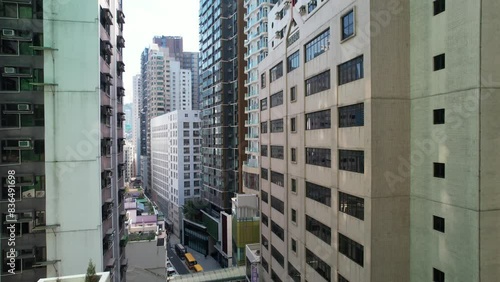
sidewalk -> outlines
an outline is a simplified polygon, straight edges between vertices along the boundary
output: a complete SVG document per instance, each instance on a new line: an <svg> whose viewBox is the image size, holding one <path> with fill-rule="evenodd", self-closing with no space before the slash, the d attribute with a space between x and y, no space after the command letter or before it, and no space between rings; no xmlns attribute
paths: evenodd
<svg viewBox="0 0 500 282"><path fill-rule="evenodd" d="M199 264L203 267L204 271L217 270L222 268L216 260L212 257L210 255L206 256L192 249L187 246L183 246L186 248L187 252L189 252L194 256L198 263ZM174 234L170 234L170 239L169 241L172 246L176 244L180 243L180 239Z"/></svg>

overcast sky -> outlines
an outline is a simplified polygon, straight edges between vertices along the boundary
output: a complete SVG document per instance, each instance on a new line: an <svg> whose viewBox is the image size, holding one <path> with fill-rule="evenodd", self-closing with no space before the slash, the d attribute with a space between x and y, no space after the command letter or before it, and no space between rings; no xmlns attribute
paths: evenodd
<svg viewBox="0 0 500 282"><path fill-rule="evenodd" d="M124 74L124 82L126 90L125 102L128 103L132 102L132 77L140 72L140 53L152 42L152 38L157 35L178 36L182 36L184 44L184 51L198 51L198 22L199 0L123 0L123 9L125 14L124 37L126 41L124 52L124 61L126 65L126 71Z"/></svg>

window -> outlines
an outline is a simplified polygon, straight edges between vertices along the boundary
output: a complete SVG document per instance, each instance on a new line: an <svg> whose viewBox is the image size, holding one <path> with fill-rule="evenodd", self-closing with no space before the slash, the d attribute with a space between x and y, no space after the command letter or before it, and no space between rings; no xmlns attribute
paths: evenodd
<svg viewBox="0 0 500 282"><path fill-rule="evenodd" d="M339 85L345 84L362 78L364 77L363 60L363 55L360 56L344 63L338 66L338 75Z"/></svg>
<svg viewBox="0 0 500 282"><path fill-rule="evenodd" d="M283 91L280 91L270 96L270 108L272 108L283 104Z"/></svg>
<svg viewBox="0 0 500 282"><path fill-rule="evenodd" d="M327 281L331 282L331 269L330 265L329 265L319 257L315 255L315 253L306 248L306 263L311 267L320 275Z"/></svg>
<svg viewBox="0 0 500 282"><path fill-rule="evenodd" d="M361 220L364 220L364 199L362 198L351 195L345 193L339 192L339 211L348 214Z"/></svg>
<svg viewBox="0 0 500 282"><path fill-rule="evenodd" d="M271 182L279 186L284 187L284 174L273 171L271 171Z"/></svg>
<svg viewBox="0 0 500 282"><path fill-rule="evenodd" d="M329 110L322 110L324 111L320 111L306 114L305 117L306 130L325 129L331 128L331 111Z"/></svg>
<svg viewBox="0 0 500 282"><path fill-rule="evenodd" d="M291 219L293 223L297 223L297 213L295 209L291 209Z"/></svg>
<svg viewBox="0 0 500 282"><path fill-rule="evenodd" d="M305 95L308 96L330 89L330 70L328 70L324 72L314 76L310 78L305 81Z"/></svg>
<svg viewBox="0 0 500 282"><path fill-rule="evenodd" d="M263 235L261 235L261 242L263 246L264 246L267 250L269 246L268 239ZM267 227L267 222L266 225ZM267 219L267 216L266 217Z"/></svg>
<svg viewBox="0 0 500 282"><path fill-rule="evenodd" d="M261 260L262 268L267 272L269 272L269 268L268 263L265 259L265 258L261 256Z"/></svg>
<svg viewBox="0 0 500 282"><path fill-rule="evenodd" d="M297 180L293 178L291 180L291 192L296 193L297 191Z"/></svg>
<svg viewBox="0 0 500 282"><path fill-rule="evenodd" d="M260 105L260 110L262 111L267 109L267 98L263 98L262 100L261 98Z"/></svg>
<svg viewBox="0 0 500 282"><path fill-rule="evenodd" d="M364 173L364 151L344 150L339 150L339 170L352 171L350 172Z"/></svg>
<svg viewBox="0 0 500 282"><path fill-rule="evenodd" d="M284 147L282 146L271 145L271 158L284 159Z"/></svg>
<svg viewBox="0 0 500 282"><path fill-rule="evenodd" d="M433 5L434 15L437 15L445 11L445 0L434 0Z"/></svg>
<svg viewBox="0 0 500 282"><path fill-rule="evenodd" d="M315 58L323 53L328 47L330 34L329 29L327 29L319 35L310 41L306 44L305 45L305 62L307 62Z"/></svg>
<svg viewBox="0 0 500 282"><path fill-rule="evenodd" d="M266 86L266 78L265 73L262 73L261 76L261 88L265 88Z"/></svg>
<svg viewBox="0 0 500 282"><path fill-rule="evenodd" d="M444 124L445 122L445 109L437 109L433 111L433 123L436 124Z"/></svg>
<svg viewBox="0 0 500 282"><path fill-rule="evenodd" d="M276 133L283 132L283 119L277 119L275 120L271 120L270 125L271 129L270 130L271 133Z"/></svg>
<svg viewBox="0 0 500 282"><path fill-rule="evenodd" d="M349 282L347 279L342 276L343 275L338 274L338 282Z"/></svg>
<svg viewBox="0 0 500 282"><path fill-rule="evenodd" d="M266 120L265 122L261 122L261 128L260 126L261 133L267 133L268 131L268 123Z"/></svg>
<svg viewBox="0 0 500 282"><path fill-rule="evenodd" d="M440 232L444 233L445 231L445 219L441 217L435 216L433 216L433 224L434 230L440 231Z"/></svg>
<svg viewBox="0 0 500 282"><path fill-rule="evenodd" d="M437 71L445 68L445 54L441 54L434 57L434 71Z"/></svg>
<svg viewBox="0 0 500 282"><path fill-rule="evenodd" d="M340 233L339 234L339 252L352 260L361 266L363 266L364 262L364 247L360 244L354 241Z"/></svg>
<svg viewBox="0 0 500 282"><path fill-rule="evenodd" d="M190 128L190 123L188 122L183 122L183 128L188 129Z"/></svg>
<svg viewBox="0 0 500 282"><path fill-rule="evenodd" d="M292 281L296 282L300 282L301 280L301 275L299 271L289 262L288 263L288 274L292 279Z"/></svg>
<svg viewBox="0 0 500 282"><path fill-rule="evenodd" d="M261 216L262 220L262 223L267 226L268 226L269 222L269 220L267 216L268 215L266 215L262 213L262 218Z"/></svg>
<svg viewBox="0 0 500 282"><path fill-rule="evenodd" d="M279 275L271 268L271 281L276 282L282 282L282 280L281 280Z"/></svg>
<svg viewBox="0 0 500 282"><path fill-rule="evenodd" d="M434 177L441 178L445 178L445 164L443 163L434 163Z"/></svg>
<svg viewBox="0 0 500 282"><path fill-rule="evenodd" d="M270 83L278 79L283 76L283 62L280 62L272 68L270 70Z"/></svg>
<svg viewBox="0 0 500 282"><path fill-rule="evenodd" d="M271 196L271 206L276 210L283 214L284 214L284 202L273 196Z"/></svg>
<svg viewBox="0 0 500 282"><path fill-rule="evenodd" d="M290 127L291 125L291 132L294 133L296 132L296 118L291 118L290 123L291 123Z"/></svg>
<svg viewBox="0 0 500 282"><path fill-rule="evenodd" d="M264 168L261 168L261 178L267 180L268 180L268 170Z"/></svg>
<svg viewBox="0 0 500 282"><path fill-rule="evenodd" d="M296 154L296 150L298 149L294 148L291 148L291 161L295 163L296 161L297 163Z"/></svg>
<svg viewBox="0 0 500 282"><path fill-rule="evenodd" d="M444 282L445 280L445 273L435 268L433 268L433 282Z"/></svg>
<svg viewBox="0 0 500 282"><path fill-rule="evenodd" d="M284 241L284 229L273 221L272 219L271 221L271 231L279 238L283 241Z"/></svg>
<svg viewBox="0 0 500 282"><path fill-rule="evenodd" d="M358 104L341 107L338 108L339 114L339 128L348 127L363 126L364 124L364 103L360 103Z"/></svg>
<svg viewBox="0 0 500 282"><path fill-rule="evenodd" d="M284 258L282 254L273 246L271 246L271 254L282 267L284 267Z"/></svg>
<svg viewBox="0 0 500 282"><path fill-rule="evenodd" d="M292 238L291 241L291 249L295 254L297 251L297 244L296 240Z"/></svg>
<svg viewBox="0 0 500 282"><path fill-rule="evenodd" d="M342 40L349 38L354 35L354 10L350 10L349 12L341 17L342 35Z"/></svg>
<svg viewBox="0 0 500 282"><path fill-rule="evenodd" d="M267 158L268 154L268 146L266 145L261 145L261 156L266 156Z"/></svg>
<svg viewBox="0 0 500 282"><path fill-rule="evenodd" d="M331 228L311 217L307 215L306 216L306 230L313 234L326 243L330 245L331 243Z"/></svg>
<svg viewBox="0 0 500 282"><path fill-rule="evenodd" d="M261 198L263 202L268 203L268 193L262 190L261 193Z"/></svg>
<svg viewBox="0 0 500 282"><path fill-rule="evenodd" d="M299 67L300 62L299 57L299 51L297 51L291 55L287 58L287 72L290 72Z"/></svg>
<svg viewBox="0 0 500 282"><path fill-rule="evenodd" d="M331 167L331 150L329 149L317 148L306 148L306 164L321 166L326 167Z"/></svg>
<svg viewBox="0 0 500 282"><path fill-rule="evenodd" d="M297 99L296 86L294 86L290 88L290 100L291 102L295 102Z"/></svg>
<svg viewBox="0 0 500 282"><path fill-rule="evenodd" d="M308 7L308 13L311 13L317 6L317 0L311 0L310 2L309 0Z"/></svg>
<svg viewBox="0 0 500 282"><path fill-rule="evenodd" d="M309 182L306 181L306 197L313 200L328 206L331 207L331 189L326 187L322 186Z"/></svg>

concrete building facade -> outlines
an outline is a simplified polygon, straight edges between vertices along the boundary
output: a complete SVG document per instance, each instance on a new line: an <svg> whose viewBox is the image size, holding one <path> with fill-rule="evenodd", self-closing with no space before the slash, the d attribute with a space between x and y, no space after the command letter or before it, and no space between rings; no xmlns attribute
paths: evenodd
<svg viewBox="0 0 500 282"><path fill-rule="evenodd" d="M125 69L122 53L126 43L122 34L125 18L120 1L68 1L63 5L58 1L30 1L2 1L0 18L1 42L0 62L1 122L2 128L1 143L2 205L2 281L35 281L42 277L62 276L80 273L86 268L90 258L95 263L97 272L106 271L111 272L111 281L124 281L127 265L125 251L119 239L124 235L123 197L124 185L123 127L124 121L123 104L124 88L121 80ZM11 216L4 201L10 198L15 200L15 213ZM15 260L15 274L8 273L10 260ZM8 245L7 238L14 236L16 246ZM13 182L7 186L8 174ZM15 251L5 253L11 246Z"/></svg>
<svg viewBox="0 0 500 282"><path fill-rule="evenodd" d="M409 86L409 1L303 1L280 1L268 13L268 55L259 65L260 143L261 267L260 279L268 281L409 281L409 257L410 181L406 178L393 190L384 177L385 171L397 171L396 159L410 157L409 134L410 105Z"/></svg>
<svg viewBox="0 0 500 282"><path fill-rule="evenodd" d="M181 236L182 208L185 202L200 197L201 193L201 151L200 122L199 111L193 110L177 110L152 119L151 123L152 145L152 187L156 200L155 200L166 213L166 218L171 230L179 237Z"/></svg>
<svg viewBox="0 0 500 282"><path fill-rule="evenodd" d="M141 126L141 120L140 113L142 110L141 90L142 82L140 74L133 76L133 132L132 136L133 136L134 158L135 170L134 175L140 175L141 168L140 164L140 160Z"/></svg>
<svg viewBox="0 0 500 282"><path fill-rule="evenodd" d="M500 5L498 1L416 1L411 1L411 121L411 281L497 281L500 276L500 246L497 241L500 236L500 192L498 185L500 178L498 171L500 165L498 111L500 107L500 76L499 31L500 20L497 15ZM407 178L407 174L395 173L391 178L392 185L396 187ZM405 165L403 161L398 160L400 167Z"/></svg>

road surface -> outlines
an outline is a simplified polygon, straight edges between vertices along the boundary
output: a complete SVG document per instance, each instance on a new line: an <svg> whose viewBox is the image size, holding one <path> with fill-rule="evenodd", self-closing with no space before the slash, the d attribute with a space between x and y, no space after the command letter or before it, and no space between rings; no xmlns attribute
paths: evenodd
<svg viewBox="0 0 500 282"><path fill-rule="evenodd" d="M176 253L174 249L172 244L168 243L167 257L168 257L170 261L173 265L177 272L181 275L190 273L190 272L184 262L184 261L179 258Z"/></svg>

